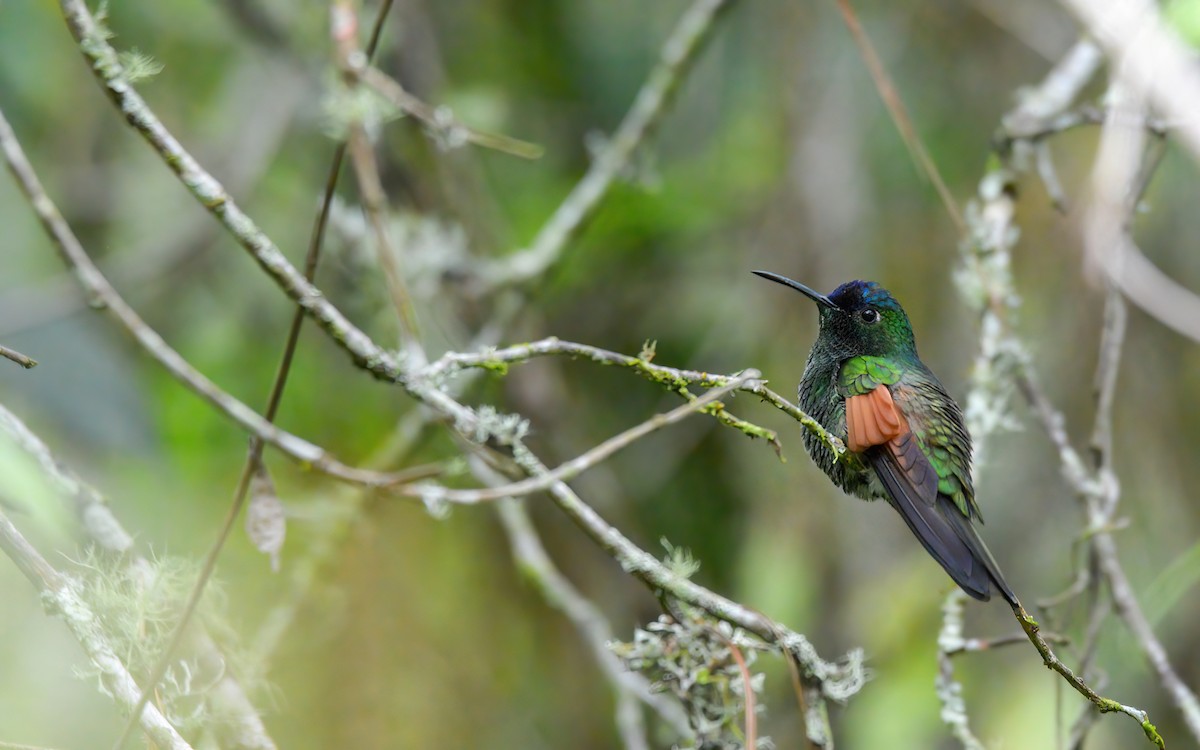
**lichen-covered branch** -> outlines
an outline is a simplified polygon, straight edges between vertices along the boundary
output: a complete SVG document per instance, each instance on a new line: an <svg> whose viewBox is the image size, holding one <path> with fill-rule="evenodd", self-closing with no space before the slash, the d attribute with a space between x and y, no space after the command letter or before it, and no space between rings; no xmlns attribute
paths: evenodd
<svg viewBox="0 0 1200 750"><path fill-rule="evenodd" d="M129 84L111 47L81 1L62 0L64 15L94 73L130 123L142 134L195 196L223 224L287 294L301 306L359 365L379 378L400 383L410 395L449 421L454 430L469 440L498 438L510 445L519 464L535 478L549 471L529 452L518 435L495 433L499 421L484 417L449 394L435 376L411 372L399 358L385 351L354 326L309 283L305 280L214 179L170 135ZM732 3L725 0L696 0L664 46L662 58L613 140L528 250L502 262L496 275L503 283L530 279L554 261L571 235L594 210L639 143L649 134L686 69L690 67L718 12ZM806 685L815 689L818 704L809 716L825 716L823 700L843 700L857 692L864 680L860 654L854 651L842 665L823 661L804 636L786 629L762 615L678 577L606 523L561 481L550 481L549 490L556 503L625 568L655 589L746 629L790 652L800 665ZM751 391L805 423L837 451L838 441L775 393L762 386ZM831 734L827 725L809 728L810 736ZM746 432L746 423L729 422ZM724 388L729 382L718 382L709 387ZM685 391L683 395L693 402L699 399Z"/></svg>
<svg viewBox="0 0 1200 750"><path fill-rule="evenodd" d="M89 540L100 549L117 555L131 568L148 571L151 563L136 551L133 537L123 526L101 494L81 479L67 466L55 458L48 446L15 415L0 405L0 431L6 434L14 444L36 462L42 474L71 506L81 528ZM240 683L230 671L224 671L218 681L205 697L213 703L215 713L228 719L230 729L225 740L231 748L242 750L273 750L275 743L268 733L259 714ZM194 630L192 642L201 659L213 664L225 663L226 658L203 625L199 624Z"/></svg>
<svg viewBox="0 0 1200 750"><path fill-rule="evenodd" d="M729 385L737 376L680 369L654 364L648 354L636 357L606 350L588 345L550 337L538 341L470 354L450 351L431 363L419 373L419 378L439 379L452 376L463 369L477 368L504 373L510 364L518 364L538 356L564 356L587 359L600 364L626 368L690 400L697 398L687 390L689 386L720 387ZM765 385L767 381L756 378L747 381L736 389L754 394L789 415L818 438L837 457L845 451L840 439L830 434L814 419ZM774 431L737 419L723 409L712 416L752 437L763 437L778 448L778 439Z"/></svg>
<svg viewBox="0 0 1200 750"><path fill-rule="evenodd" d="M935 679L935 688L942 705L941 718L965 750L984 750L984 746L971 731L965 702L962 696L962 685L955 679L952 655L966 649L963 620L963 606L966 596L960 589L954 589L946 598L943 604L943 624L938 637L938 673Z"/></svg>
<svg viewBox="0 0 1200 750"><path fill-rule="evenodd" d="M1044 423L1059 453L1064 475L1083 497L1093 496L1102 483L1115 490L1115 481L1103 483L1092 477L1068 441L1062 419L1039 388L1036 375L1022 345L1013 331L1011 318L1019 303L1010 273L1011 249L1016 244L1014 175L1007 164L996 161L981 182L978 201L967 210L971 231L963 244L964 265L958 276L959 286L970 306L980 312L982 323L982 349L974 375L980 400L968 403L968 418L987 436L989 426L1006 424L1011 381L1016 382ZM1039 130L1037 123L1052 119L1068 108L1099 67L1100 59L1092 44L1083 41L1074 47L1044 80L1004 121L1007 128L1015 123L1026 132ZM1071 686L1103 712L1120 711L1138 720L1149 740L1161 747L1164 743L1144 711L1101 696L1057 658L1040 633L1040 625L1018 604L1013 612L1048 667L1059 673ZM1023 145L1019 138L1011 136L999 140L1007 150L999 156L1012 157L1011 149ZM1100 417L1107 420L1112 396L1103 396ZM1113 367L1118 359L1105 346L1102 361ZM1115 379L1101 377L1105 387L1111 388ZM1103 437L1105 428L1098 425L1095 433Z"/></svg>
<svg viewBox="0 0 1200 750"><path fill-rule="evenodd" d="M57 570L31 545L4 514L0 511L0 547L38 591L48 613L58 616L67 626L83 648L89 660L97 671L106 690L125 711L133 712L138 704L141 691L125 664L120 659L100 626L96 615L81 594L75 581ZM157 747L173 750L191 750L191 746L154 705L145 705L137 714L138 724Z"/></svg>

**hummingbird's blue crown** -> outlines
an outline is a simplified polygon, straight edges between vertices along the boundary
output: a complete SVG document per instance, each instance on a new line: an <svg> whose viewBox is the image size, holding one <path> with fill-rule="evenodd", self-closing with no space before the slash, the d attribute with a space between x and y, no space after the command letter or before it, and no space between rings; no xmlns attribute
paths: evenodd
<svg viewBox="0 0 1200 750"><path fill-rule="evenodd" d="M845 283L836 288L828 297L842 310L853 312L866 307L872 307L878 309L901 310L900 306L890 292L874 281L853 280Z"/></svg>

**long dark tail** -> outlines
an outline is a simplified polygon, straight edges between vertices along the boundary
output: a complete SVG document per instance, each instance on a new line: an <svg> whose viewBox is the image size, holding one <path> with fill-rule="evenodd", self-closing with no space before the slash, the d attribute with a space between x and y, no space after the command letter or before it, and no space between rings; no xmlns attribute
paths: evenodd
<svg viewBox="0 0 1200 750"><path fill-rule="evenodd" d="M937 493L933 503L925 499L896 461L892 453L884 449L873 449L866 454L902 518L928 552L966 593L983 602L990 599L993 587L1013 606L1019 603L1004 578L995 560L969 520L947 496Z"/></svg>

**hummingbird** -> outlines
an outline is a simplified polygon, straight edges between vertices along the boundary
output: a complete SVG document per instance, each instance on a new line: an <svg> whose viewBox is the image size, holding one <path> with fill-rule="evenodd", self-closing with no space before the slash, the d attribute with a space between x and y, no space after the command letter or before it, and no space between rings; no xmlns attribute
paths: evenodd
<svg viewBox="0 0 1200 750"><path fill-rule="evenodd" d="M958 405L918 356L912 327L904 310L892 294L875 282L856 280L842 284L827 296L773 272L753 271L756 275L796 290L818 304L820 331L811 349L798 390L799 407L845 444L846 452L840 459L812 432L804 431L804 444L811 458L840 489L867 500L882 498L894 507L927 551L968 595L985 602L996 589L1012 606L1020 605L972 522L983 522L974 494L971 477L971 440Z"/></svg>

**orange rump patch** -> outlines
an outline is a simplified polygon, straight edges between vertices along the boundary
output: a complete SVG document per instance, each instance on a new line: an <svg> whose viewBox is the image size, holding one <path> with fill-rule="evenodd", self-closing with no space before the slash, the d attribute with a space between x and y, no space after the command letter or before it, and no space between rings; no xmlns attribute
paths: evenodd
<svg viewBox="0 0 1200 750"><path fill-rule="evenodd" d="M870 447L883 444L908 432L909 428L906 421L894 402L888 387L881 385L868 393L851 397L846 400L847 448L852 452L859 453Z"/></svg>

